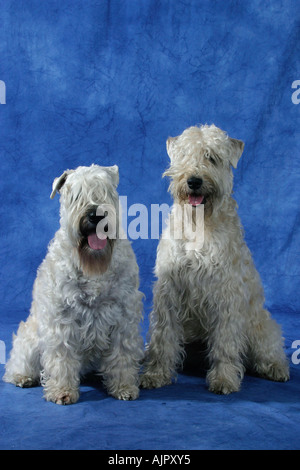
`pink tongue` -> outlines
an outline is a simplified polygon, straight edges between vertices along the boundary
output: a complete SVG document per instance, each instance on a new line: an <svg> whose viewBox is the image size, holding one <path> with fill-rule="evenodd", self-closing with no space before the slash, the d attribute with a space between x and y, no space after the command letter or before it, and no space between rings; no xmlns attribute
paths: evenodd
<svg viewBox="0 0 300 470"><path fill-rule="evenodd" d="M106 246L107 242L107 238L102 239L98 237L96 233L94 234L90 234L88 237L88 243L90 248L94 250L100 250L104 248Z"/></svg>
<svg viewBox="0 0 300 470"><path fill-rule="evenodd" d="M194 206L199 205L201 204L204 198L204 196L203 195L195 196L189 195L189 203Z"/></svg>

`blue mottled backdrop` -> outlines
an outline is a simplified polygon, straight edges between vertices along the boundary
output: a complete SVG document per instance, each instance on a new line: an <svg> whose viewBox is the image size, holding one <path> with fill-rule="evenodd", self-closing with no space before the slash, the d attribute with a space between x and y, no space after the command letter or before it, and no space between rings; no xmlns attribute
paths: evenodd
<svg viewBox="0 0 300 470"><path fill-rule="evenodd" d="M245 143L245 151L235 172L235 194L248 243L265 286L266 304L283 327L288 355L293 358L291 380L288 384L271 383L251 376L245 376L241 392L227 397L215 396L207 391L203 373L180 374L177 384L154 391L142 391L138 402L124 403L107 396L101 384L83 383L80 403L70 407L60 407L42 400L42 388L21 390L0 382L0 449L80 449L178 449L299 448L299 367L293 341L300 339L299 319L300 307L300 212L299 208L300 160L299 156L300 72L300 3L292 0L236 0L2 0L0 6L0 117L1 205L0 282L1 304L0 329L1 363L11 348L11 336L19 321L28 315L36 269L45 255L47 245L58 227L59 200L49 200L53 179L68 168L95 163L106 165L118 164L120 169L120 194L127 197L128 206L135 203L145 204L150 211L151 204L169 203L168 182L160 177L168 162L165 146L166 137L177 135L190 125L212 122ZM153 270L157 240L136 239L133 244L140 268L142 290L146 293L144 335L152 299Z"/></svg>

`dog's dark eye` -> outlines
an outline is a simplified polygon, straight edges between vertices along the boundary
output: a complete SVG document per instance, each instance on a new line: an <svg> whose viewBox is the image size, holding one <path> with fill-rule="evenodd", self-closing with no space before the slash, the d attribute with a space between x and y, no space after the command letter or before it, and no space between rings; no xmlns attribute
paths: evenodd
<svg viewBox="0 0 300 470"><path fill-rule="evenodd" d="M214 157L210 156L209 155L209 160L215 167L217 164L216 159Z"/></svg>

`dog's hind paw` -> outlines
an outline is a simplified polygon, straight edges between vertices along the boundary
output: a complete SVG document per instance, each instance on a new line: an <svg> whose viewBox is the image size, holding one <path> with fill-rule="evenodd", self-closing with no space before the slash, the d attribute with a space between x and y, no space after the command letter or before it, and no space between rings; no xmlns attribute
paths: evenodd
<svg viewBox="0 0 300 470"><path fill-rule="evenodd" d="M12 383L18 387L25 388L29 388L38 385L38 379L35 379L29 376L25 376L18 374L16 374L11 377L6 375L3 377L4 381Z"/></svg>
<svg viewBox="0 0 300 470"><path fill-rule="evenodd" d="M269 380L281 382L285 382L289 380L290 376L288 362L286 361L279 361L275 362L275 360L273 363L265 364L261 364L256 367L256 370L260 376Z"/></svg>
<svg viewBox="0 0 300 470"><path fill-rule="evenodd" d="M149 389L158 388L168 385L170 385L172 382L171 378L161 374L155 373L148 373L146 372L145 374L141 376L140 382L140 386L143 388Z"/></svg>

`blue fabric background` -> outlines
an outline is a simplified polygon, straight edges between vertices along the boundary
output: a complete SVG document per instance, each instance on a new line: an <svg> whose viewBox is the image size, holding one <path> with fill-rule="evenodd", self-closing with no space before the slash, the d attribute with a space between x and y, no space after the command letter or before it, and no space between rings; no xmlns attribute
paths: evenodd
<svg viewBox="0 0 300 470"><path fill-rule="evenodd" d="M235 194L248 243L265 286L266 304L283 328L288 356L292 355L292 341L300 339L299 323L300 303L299 116L300 106L292 102L292 83L300 77L300 3L290 0L259 1L234 0L2 0L0 8L0 79L6 83L6 105L0 105L1 206L0 283L1 303L0 340L5 342L7 356L11 346L11 336L20 320L26 318L30 307L32 286L38 266L45 255L47 245L58 227L59 200L49 201L52 181L67 168L94 163L106 165L118 164L120 169L119 195L128 196L128 206L134 203L151 204L171 203L167 182L160 177L168 164L165 146L166 137L177 135L190 125L212 122L245 143L245 151L235 172ZM62 407L43 401L41 387L21 390L0 381L0 449L286 449L299 448L299 386L300 364L291 364L291 381L285 384L274 383L246 375L241 392L224 397L207 392L204 375L198 371L180 374L177 384L154 391L141 390L140 399L134 402L119 402L107 396L100 383L87 382L82 385L80 401L74 406ZM132 242L140 266L141 288L146 295L143 331L145 336L152 297L153 270L157 240L138 240ZM0 365L1 377L5 366Z"/></svg>

